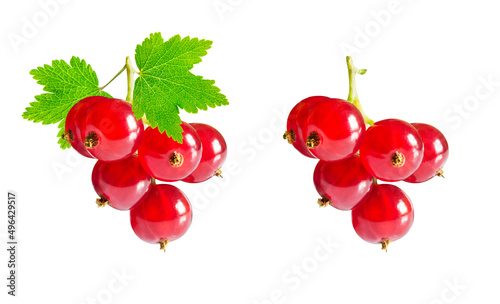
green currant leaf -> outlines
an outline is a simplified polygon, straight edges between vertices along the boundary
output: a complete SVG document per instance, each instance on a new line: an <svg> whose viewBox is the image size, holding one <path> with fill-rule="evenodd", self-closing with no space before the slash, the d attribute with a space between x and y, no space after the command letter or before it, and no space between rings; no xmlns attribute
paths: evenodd
<svg viewBox="0 0 500 304"><path fill-rule="evenodd" d="M186 37L182 39L178 34L165 42L160 33L154 33L136 48L135 60L140 73L135 82L133 96L133 111L138 120L145 115L151 127L158 127L160 132L164 132L178 142L182 143L182 135L181 120L179 116L179 108L189 113L196 113L201 110L229 104L225 95L221 94L219 88L214 85L216 81L204 79L189 72L194 65L202 61L201 57L205 56L212 43L211 41Z"/></svg>
<svg viewBox="0 0 500 304"><path fill-rule="evenodd" d="M72 57L69 64L62 60L56 60L52 61L52 65L46 65L30 71L30 75L42 86L45 93L35 96L35 102L31 102L22 115L23 118L36 123L41 122L43 125L59 123L59 143L62 149L71 147L66 141L60 138L64 132L64 122L67 115L72 106L82 99L89 96L99 96L112 97L107 93L100 90L96 73L85 61L76 57Z"/></svg>
<svg viewBox="0 0 500 304"><path fill-rule="evenodd" d="M58 143L63 150L66 149L71 148L71 144L66 141L66 139L62 138L62 137L65 132L65 123L66 119L63 119L59 124L58 126L59 130L57 135L58 139Z"/></svg>

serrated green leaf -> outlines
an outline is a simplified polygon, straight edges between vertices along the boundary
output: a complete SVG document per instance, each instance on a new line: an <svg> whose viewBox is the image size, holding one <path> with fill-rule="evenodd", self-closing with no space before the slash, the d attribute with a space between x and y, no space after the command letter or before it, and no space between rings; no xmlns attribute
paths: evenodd
<svg viewBox="0 0 500 304"><path fill-rule="evenodd" d="M135 56L136 64L140 71L148 73L157 72L161 73L165 66L185 68L189 70L196 64L202 61L201 57L207 55L207 50L211 48L212 41L202 39L186 37L181 39L180 35L173 36L166 43L162 38L161 33L153 33L150 37L145 39L142 45L138 45Z"/></svg>
<svg viewBox="0 0 500 304"><path fill-rule="evenodd" d="M65 132L65 123L66 119L64 119L58 124L59 131L57 135L58 139L58 143L60 146L60 148L64 150L65 149L71 148L71 144L66 141L66 139L62 138L62 137Z"/></svg>
<svg viewBox="0 0 500 304"><path fill-rule="evenodd" d="M211 41L186 37L182 39L178 34L165 42L159 32L151 35L142 44L137 46L135 58L137 66L140 71L140 75L135 82L133 98L133 110L137 119L143 118L144 114L152 127L158 127L160 132L164 132L178 142L182 142L182 135L181 120L179 116L179 108L191 113L196 113L200 110L206 110L210 107L214 107L229 104L226 97L220 93L220 89L214 85L216 81L204 79L200 76L196 76L189 71L196 64L202 61L201 57L205 56L212 43Z"/></svg>
<svg viewBox="0 0 500 304"><path fill-rule="evenodd" d="M64 120L72 106L82 99L89 96L99 96L112 97L109 94L99 89L97 76L95 72L85 61L76 57L72 57L69 64L62 60L56 60L52 61L52 65L45 65L36 69L31 70L30 73L39 85L44 86L43 90L49 93L43 93L39 95L35 96L35 102L31 102L22 115L23 118L36 123L40 122L43 124L53 124L61 122L59 125L60 130L58 136L60 137L64 131ZM58 142L63 149L71 147L64 141L60 138Z"/></svg>

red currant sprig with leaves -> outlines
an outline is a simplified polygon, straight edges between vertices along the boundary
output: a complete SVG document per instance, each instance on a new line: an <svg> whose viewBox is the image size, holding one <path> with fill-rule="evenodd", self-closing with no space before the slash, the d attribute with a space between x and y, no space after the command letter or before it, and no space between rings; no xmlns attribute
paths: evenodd
<svg viewBox="0 0 500 304"><path fill-rule="evenodd" d="M99 86L96 73L84 60L74 57L67 63L62 60L54 60L52 64L34 69L30 73L44 88L45 93L37 96L23 114L25 119L44 124L59 123L59 143L62 149L72 147L85 157L97 159L92 175L92 183L99 197L96 202L99 207L108 205L118 210L130 210L131 222L134 232L146 242L157 243L164 249L166 244L181 237L190 226L192 215L190 203L186 196L175 186L158 183L184 180L190 183L198 183L219 175L227 154L226 144L221 134L213 127L197 123L192 126L180 119L179 109L192 113L229 104L213 80L204 79L191 73L193 66L200 62L211 46L211 41L187 37L182 39L177 35L164 42L160 33L154 33L137 46L135 54L136 70L130 57L126 58L125 66L104 86ZM103 90L125 71L127 75L127 95L125 100L114 98Z"/></svg>

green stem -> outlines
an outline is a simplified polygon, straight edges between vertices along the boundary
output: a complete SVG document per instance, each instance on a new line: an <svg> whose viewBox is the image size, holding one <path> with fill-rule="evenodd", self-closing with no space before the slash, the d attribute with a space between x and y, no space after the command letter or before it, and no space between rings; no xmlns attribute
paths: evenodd
<svg viewBox="0 0 500 304"><path fill-rule="evenodd" d="M127 72L127 94L126 101L130 103L132 103L133 90L134 84L134 75L135 73L140 74L135 69L132 64L132 60L128 55L126 58L126 62L123 68L107 83L103 86L98 89L103 90L120 75L126 70Z"/></svg>
<svg viewBox="0 0 500 304"><path fill-rule="evenodd" d="M126 58L126 62L125 66L127 71L127 95L125 100L130 103L133 104L133 95L134 83L135 79L134 78L134 74L136 74L140 75L140 71L139 73L133 66L132 60L128 55ZM142 118L143 123L147 125L151 125L150 124L145 115ZM154 180L153 178L153 182L155 182Z"/></svg>
<svg viewBox="0 0 500 304"><path fill-rule="evenodd" d="M134 73L140 74L135 69L132 64L132 60L128 55L126 58L126 62L125 66L127 71L127 84L128 82L126 101L130 103L132 103L133 90L134 86Z"/></svg>
<svg viewBox="0 0 500 304"><path fill-rule="evenodd" d="M126 64L110 81L103 86L98 88L100 89L98 90L103 90L112 82L126 69Z"/></svg>
<svg viewBox="0 0 500 304"><path fill-rule="evenodd" d="M347 101L348 101L355 105L361 113L366 124L373 125L374 121L367 116L364 111L361 105L358 95L356 87L356 74L362 75L366 73L367 69L357 69L354 65L352 58L348 55L346 58L348 68L349 80L349 93Z"/></svg>

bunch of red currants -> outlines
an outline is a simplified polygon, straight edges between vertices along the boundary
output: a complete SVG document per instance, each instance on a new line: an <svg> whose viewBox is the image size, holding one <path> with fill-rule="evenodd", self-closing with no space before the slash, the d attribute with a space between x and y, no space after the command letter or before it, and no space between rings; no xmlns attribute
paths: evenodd
<svg viewBox="0 0 500 304"><path fill-rule="evenodd" d="M212 177L221 175L220 169L227 156L227 147L223 136L214 128L206 124L182 122L183 136L183 143L176 142L165 133L160 133L157 128L145 127L143 121L134 117L131 104L123 100L97 96L92 96L81 100L72 107L66 118L64 138L83 156L98 159L92 173L92 183L99 197L97 204L101 207L108 205L119 210L130 210L130 219L132 227L137 236L146 242L160 244L161 249L165 249L166 244L181 237L188 229L192 220L192 209L189 201L182 191L170 184L156 184L156 180L168 182L183 181L189 183L200 183Z"/></svg>
<svg viewBox="0 0 500 304"><path fill-rule="evenodd" d="M302 100L290 112L287 123L287 131L284 136L299 152L308 157L320 159L314 171L314 184L321 198L317 201L322 207L329 205L341 210L352 210L352 224L357 234L367 242L382 244L382 248L386 249L389 243L403 237L411 228L414 218L414 208L408 196L398 187L391 184L377 184L377 180L389 182L403 181L411 183L420 183L443 174L442 168L446 161L449 153L447 141L441 132L431 125L420 123L411 124L398 119L388 119L379 121L366 128L364 115L353 103L340 99L335 99L322 96L314 96Z"/></svg>

